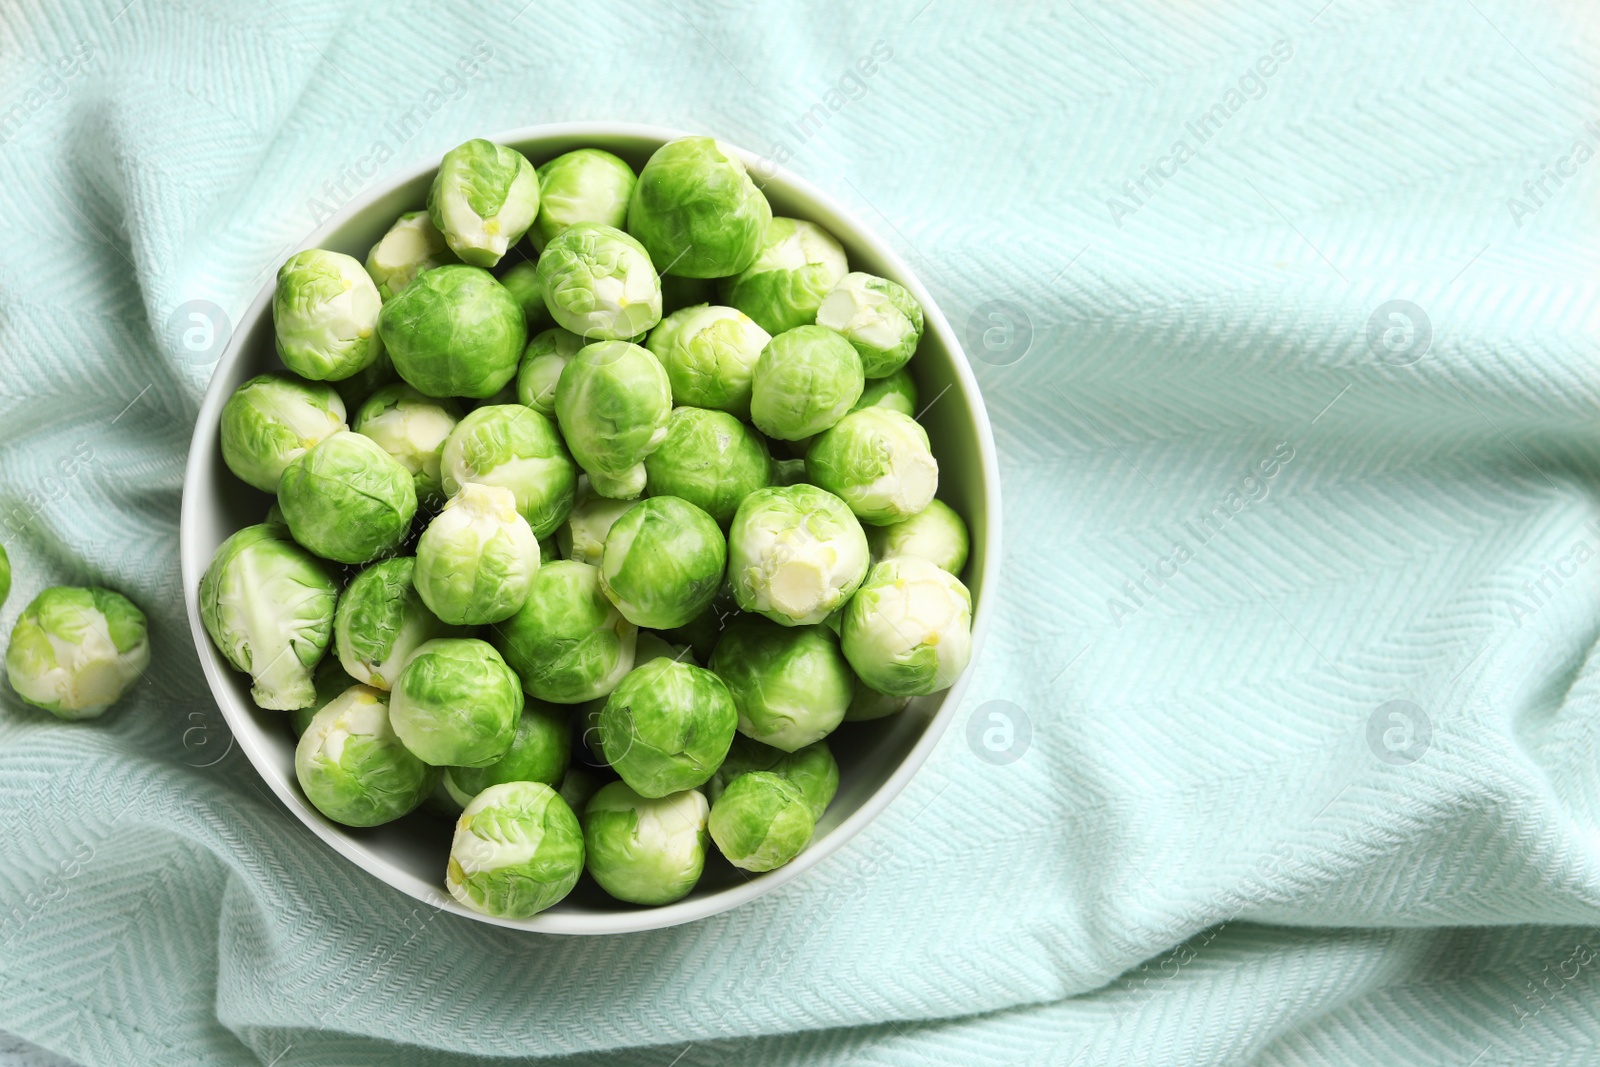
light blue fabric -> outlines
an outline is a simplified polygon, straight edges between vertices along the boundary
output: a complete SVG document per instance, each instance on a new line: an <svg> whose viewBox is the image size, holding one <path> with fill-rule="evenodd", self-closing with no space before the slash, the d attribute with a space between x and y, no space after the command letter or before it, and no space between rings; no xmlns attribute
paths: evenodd
<svg viewBox="0 0 1600 1067"><path fill-rule="evenodd" d="M0 719L0 1028L89 1064L464 1064L486 1056L577 1064L1331 1064L1592 1062L1600 945L1600 664L1600 305L1596 304L1597 24L1585 13L1501 0L1004 5L948 0L750 9L713 2L464 5L11 0L0 14L0 529L18 580L0 627L47 583L104 582L149 610L157 660L131 699L101 722L61 725L5 694ZM900 248L971 343L1001 452L1007 538L997 621L954 726L912 786L856 841L807 876L733 913L687 927L614 939L526 937L428 912L349 867L267 799L252 769L228 744L183 623L176 542L182 463L209 366L175 358L156 338L180 303L209 299L236 318L320 215L387 174L475 134L577 118L635 120L705 131L777 157L846 203Z"/></svg>

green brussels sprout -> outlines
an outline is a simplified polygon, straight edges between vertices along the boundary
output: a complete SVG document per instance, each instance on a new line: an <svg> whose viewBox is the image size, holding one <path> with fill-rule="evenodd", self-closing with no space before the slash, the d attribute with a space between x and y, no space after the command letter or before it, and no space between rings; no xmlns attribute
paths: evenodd
<svg viewBox="0 0 1600 1067"><path fill-rule="evenodd" d="M955 576L924 559L901 555L876 564L844 612L841 630L841 649L863 684L894 697L923 695L949 688L967 665L971 651L971 601L969 591Z"/></svg>
<svg viewBox="0 0 1600 1067"><path fill-rule="evenodd" d="M806 454L808 480L842 498L863 523L882 526L908 519L928 507L938 486L938 465L931 452L927 432L913 418L885 407L869 407L849 414L816 438Z"/></svg>
<svg viewBox="0 0 1600 1067"><path fill-rule="evenodd" d="M903 367L913 356L924 330L924 315L920 305L907 289L893 281L861 272L845 274L826 295L816 313L815 324L837 332L850 342L860 356L866 378L875 379L886 377Z"/></svg>
<svg viewBox="0 0 1600 1067"><path fill-rule="evenodd" d="M660 363L645 349L627 341L602 341L584 347L570 361L560 376L556 396L557 418L566 443L590 479L591 488L597 495L614 499L632 499L641 493L647 480L643 461L665 438L672 405L670 384Z"/></svg>
<svg viewBox="0 0 1600 1067"><path fill-rule="evenodd" d="M343 563L363 563L397 547L406 537L418 506L413 475L370 437L342 430L333 434L290 463L279 481L278 501L294 539L318 555Z"/></svg>
<svg viewBox="0 0 1600 1067"><path fill-rule="evenodd" d="M664 905L685 897L700 879L706 855L709 806L704 795L692 788L657 798L646 798L621 781L605 785L589 800L582 819L587 871L604 890L614 898L635 904Z"/></svg>
<svg viewBox="0 0 1600 1067"><path fill-rule="evenodd" d="M558 529L557 542L563 558L599 567L602 560L605 539L615 521L637 504L638 500L613 500L589 492L575 505L566 522Z"/></svg>
<svg viewBox="0 0 1600 1067"><path fill-rule="evenodd" d="M720 526L727 527L745 496L771 483L772 463L766 444L739 420L724 412L691 407L677 407L670 416L667 436L653 453L645 459L647 497L676 496L706 511Z"/></svg>
<svg viewBox="0 0 1600 1067"><path fill-rule="evenodd" d="M478 768L450 767L443 772L446 789L457 803L464 808L479 793L490 786L516 781L538 782L554 786L559 785L567 771L571 755L571 724L567 710L534 699L525 704L510 747L504 756L492 763Z"/></svg>
<svg viewBox="0 0 1600 1067"><path fill-rule="evenodd" d="M513 379L526 339L526 320L518 301L488 271L466 265L447 265L422 273L408 288L384 305L378 319L378 331L400 377L429 397L491 397Z"/></svg>
<svg viewBox="0 0 1600 1067"><path fill-rule="evenodd" d="M933 499L925 509L906 519L883 526L872 527L867 532L868 544L876 561L899 556L913 556L925 559L954 575L959 576L967 561L969 550L969 537L967 528L960 515L941 500Z"/></svg>
<svg viewBox="0 0 1600 1067"><path fill-rule="evenodd" d="M734 740L727 758L706 786L707 797L713 804L734 779L747 772L766 771L777 775L798 788L806 800L814 820L819 820L836 793L839 783L839 768L826 742L820 740L790 753L758 742L740 733Z"/></svg>
<svg viewBox="0 0 1600 1067"><path fill-rule="evenodd" d="M525 519L517 511L513 494L506 488L467 482L428 525L418 540L414 582L424 604L444 622L459 626L481 625L508 619L522 608L540 565L538 544Z"/></svg>
<svg viewBox="0 0 1600 1067"><path fill-rule="evenodd" d="M505 272L499 280L522 308L525 316L525 328L529 334L551 327L553 322L544 298L544 285L539 275L536 262L524 259Z"/></svg>
<svg viewBox="0 0 1600 1067"><path fill-rule="evenodd" d="M774 486L790 486L800 484L808 484L805 463L804 459L775 459L773 463L773 467L770 484Z"/></svg>
<svg viewBox="0 0 1600 1067"><path fill-rule="evenodd" d="M446 886L452 897L470 909L495 918L524 919L550 908L571 892L582 874L585 858L583 836L577 817L558 793L547 784L533 782L510 782L489 786L472 799L457 821L446 871Z"/></svg>
<svg viewBox="0 0 1600 1067"><path fill-rule="evenodd" d="M736 514L728 535L728 577L739 607L788 626L817 624L850 600L868 570L869 552L862 526L842 500L820 488L803 484L759 490L747 496Z"/></svg>
<svg viewBox="0 0 1600 1067"><path fill-rule="evenodd" d="M468 481L510 489L518 509L538 539L553 533L572 510L577 488L577 470L552 421L519 403L483 406L464 417L445 442L442 452L442 477L445 493L454 494Z"/></svg>
<svg viewBox="0 0 1600 1067"><path fill-rule="evenodd" d="M396 732L408 749L424 762L435 766L481 767L499 760L511 746L525 701L516 675L487 642L470 638L441 638L418 646L391 690L390 713Z"/></svg>
<svg viewBox="0 0 1600 1067"><path fill-rule="evenodd" d="M833 426L854 407L865 386L859 356L841 336L820 326L801 326L775 335L764 349L756 365L752 382L751 413L755 426L769 437L790 441L816 434Z"/></svg>
<svg viewBox="0 0 1600 1067"><path fill-rule="evenodd" d="M549 242L538 260L539 277L544 287L547 308L557 324L588 341L630 339L654 327L661 319L660 280L645 249L627 233L610 226L581 223L567 228Z"/></svg>
<svg viewBox="0 0 1600 1067"><path fill-rule="evenodd" d="M567 770L558 789L559 794L575 812L583 810L589 800L599 790L603 783L598 774L580 764L572 764Z"/></svg>
<svg viewBox="0 0 1600 1067"><path fill-rule="evenodd" d="M707 512L678 497L664 496L643 500L614 523L606 539L600 572L602 590L624 617L636 625L660 629L684 625L708 607L722 583L726 561L726 543L720 528Z"/></svg>
<svg viewBox="0 0 1600 1067"><path fill-rule="evenodd" d="M221 544L200 581L199 596L201 619L212 641L233 667L253 676L252 698L262 709L289 710L310 706L317 698L312 672L332 641L338 589L323 563L291 540L283 524L264 524L243 528Z"/></svg>
<svg viewBox="0 0 1600 1067"><path fill-rule="evenodd" d="M544 700L570 705L610 695L634 665L637 628L625 619L603 594L599 569L581 562L559 561L540 567L521 610L493 630L491 641L518 674L527 693Z"/></svg>
<svg viewBox="0 0 1600 1067"><path fill-rule="evenodd" d="M636 178L628 164L613 154L599 149L586 148L565 153L536 168L540 183L540 206L538 215L528 236L531 243L540 249L569 227L581 223L591 223L618 229L624 226Z"/></svg>
<svg viewBox="0 0 1600 1067"><path fill-rule="evenodd" d="M560 328L552 328L533 336L529 341L520 365L516 381L517 401L551 419L555 419L555 395L560 376L566 365L584 345L583 340L575 334Z"/></svg>
<svg viewBox="0 0 1600 1067"><path fill-rule="evenodd" d="M434 771L407 750L391 726L388 693L358 684L333 700L315 715L297 743L294 761L296 776L308 800L327 818L347 826L368 827L390 822L417 808L434 786Z"/></svg>
<svg viewBox="0 0 1600 1067"><path fill-rule="evenodd" d="M707 609L684 626L672 628L663 634L664 638L679 646L688 646L698 661L692 658L685 661L697 665L701 662L708 662L720 637L729 625L742 616L737 604L729 593L727 584ZM646 662L641 656L637 662Z"/></svg>
<svg viewBox="0 0 1600 1067"><path fill-rule="evenodd" d="M298 740L309 727L316 714L331 702L351 688L360 684L345 671L336 654L324 657L318 664L313 675L315 698L312 703L302 708L290 709L287 716L293 736Z"/></svg>
<svg viewBox="0 0 1600 1067"><path fill-rule="evenodd" d="M823 625L787 627L757 616L745 616L728 628L717 645L710 667L727 685L739 712L739 733L786 752L793 752L828 735L840 724L853 696L854 677L833 632Z"/></svg>
<svg viewBox="0 0 1600 1067"><path fill-rule="evenodd" d="M862 683L857 678L851 703L845 714L844 722L859 722L870 721L893 715L905 709L911 698L907 696L897 696L881 693Z"/></svg>
<svg viewBox="0 0 1600 1067"><path fill-rule="evenodd" d="M11 567L8 555L3 545L0 545L0 605L3 605L9 594L12 581Z"/></svg>
<svg viewBox="0 0 1600 1067"><path fill-rule="evenodd" d="M221 413L219 431L221 451L225 464L239 478L253 487L270 493L276 491L279 479L289 463L335 432L345 429L346 406L336 390L327 385L308 382L287 374L263 374L246 381L230 396Z"/></svg>
<svg viewBox="0 0 1600 1067"><path fill-rule="evenodd" d="M561 559L557 543L554 537L539 540L539 556L541 566Z"/></svg>
<svg viewBox="0 0 1600 1067"><path fill-rule="evenodd" d="M377 288L358 260L341 253L313 248L291 256L278 271L272 306L277 353L287 368L303 378L319 381L347 379L372 364L379 355L380 343L375 331L382 302Z"/></svg>
<svg viewBox="0 0 1600 1067"><path fill-rule="evenodd" d="M674 645L655 632L639 631L635 647L634 663L642 664L661 657L695 666L701 665L695 657L691 648L687 645Z"/></svg>
<svg viewBox="0 0 1600 1067"><path fill-rule="evenodd" d="M605 759L633 789L645 797L658 797L705 784L726 756L736 730L738 713L725 684L711 671L659 658L633 669L607 700L599 716L599 736Z"/></svg>
<svg viewBox="0 0 1600 1067"><path fill-rule="evenodd" d="M744 271L719 283L721 301L745 313L771 335L799 326L815 324L821 302L849 272L845 252L835 237L811 222L775 216L767 227L760 252Z"/></svg>
<svg viewBox="0 0 1600 1067"><path fill-rule="evenodd" d="M700 304L670 314L648 337L647 346L667 372L675 404L722 410L739 417L749 416L753 375L761 353L772 337L744 313L732 308Z"/></svg>
<svg viewBox="0 0 1600 1067"><path fill-rule="evenodd" d="M331 383L342 399L347 411L358 411L362 404L381 387L398 382L399 378L389 354L379 343L379 357L365 368L350 377Z"/></svg>
<svg viewBox="0 0 1600 1067"><path fill-rule="evenodd" d="M68 721L99 717L122 696L150 664L147 618L129 599L114 591L98 587L55 587L44 590L27 605L14 626L4 661L13 690L25 701Z"/></svg>
<svg viewBox="0 0 1600 1067"><path fill-rule="evenodd" d="M432 222L443 234L450 248L465 264L493 268L530 227L540 208L539 181L532 165L517 150L482 139L472 139L445 153L428 193L427 208Z"/></svg>
<svg viewBox="0 0 1600 1067"><path fill-rule="evenodd" d="M381 387L357 411L353 430L372 439L412 474L418 500L436 500L444 495L441 471L441 454L445 441L462 418L461 408L453 400L430 398L403 382Z"/></svg>
<svg viewBox="0 0 1600 1067"><path fill-rule="evenodd" d="M402 291L422 272L438 266L459 262L457 258L449 249L443 235L423 210L403 213L386 233L369 251L365 266L382 300L387 301Z"/></svg>
<svg viewBox="0 0 1600 1067"><path fill-rule="evenodd" d="M873 406L885 407L914 418L918 413L918 390L908 371L902 368L885 377L867 380L860 398L852 410L856 411Z"/></svg>
<svg viewBox="0 0 1600 1067"><path fill-rule="evenodd" d="M649 159L639 175L630 202L626 229L644 245L654 263L662 264L662 273L695 278L719 278L740 273L755 259L772 216L769 204L734 150L709 137L684 137L663 145Z"/></svg>
<svg viewBox="0 0 1600 1067"><path fill-rule="evenodd" d="M412 652L428 640L455 635L454 628L444 623L429 610L412 582L417 560L401 556L376 563L359 572L339 598L335 616L334 639L338 662L353 680L380 690L388 691Z"/></svg>
<svg viewBox="0 0 1600 1067"><path fill-rule="evenodd" d="M661 280L664 316L694 305L710 303L715 297L715 285L713 279L686 278L678 275L662 273Z"/></svg>
<svg viewBox="0 0 1600 1067"><path fill-rule="evenodd" d="M805 796L798 786L778 775L767 771L750 771L733 778L712 806L708 822L710 835L726 859L735 866L753 872L769 871L788 863L809 844L815 829L815 819Z"/></svg>

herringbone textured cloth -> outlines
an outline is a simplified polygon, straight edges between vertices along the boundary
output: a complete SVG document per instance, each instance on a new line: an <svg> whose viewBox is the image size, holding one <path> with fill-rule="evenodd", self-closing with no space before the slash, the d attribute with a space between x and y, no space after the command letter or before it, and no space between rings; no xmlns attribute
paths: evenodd
<svg viewBox="0 0 1600 1067"><path fill-rule="evenodd" d="M46 583L95 581L123 589L151 613L156 661L134 696L101 722L61 725L5 694L0 719L0 1027L90 1064L462 1064L490 1056L578 1064L1556 1064L1600 1061L1600 774L1600 351L1595 259L1600 31L1591 8L1490 0L994 4L945 0L755 8L713 0L488 4L2 0L0 16L0 529L18 575L1 627ZM901 248L968 341L999 439L1007 532L996 626L954 727L917 780L857 842L804 878L727 916L615 940L522 936L426 912L353 869L272 804L227 735L199 673L182 613L176 538L183 458L210 366L161 341L176 308L205 299L236 319L282 258L327 212L388 174L475 134L574 119L627 119L711 132L779 159L837 196Z"/></svg>

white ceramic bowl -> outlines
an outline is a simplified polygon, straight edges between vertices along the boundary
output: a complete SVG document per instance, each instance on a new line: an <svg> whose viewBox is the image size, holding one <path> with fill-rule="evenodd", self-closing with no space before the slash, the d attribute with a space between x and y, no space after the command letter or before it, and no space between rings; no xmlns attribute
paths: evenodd
<svg viewBox="0 0 1600 1067"><path fill-rule="evenodd" d="M926 758L956 709L971 669L948 691L916 700L902 713L876 722L842 725L832 748L840 766L840 787L806 851L781 869L752 877L713 856L695 892L675 904L647 909L614 901L586 878L563 903L528 920L491 919L458 905L442 888L452 826L444 819L420 811L387 826L358 830L330 822L308 803L299 789L293 767L294 744L284 713L259 709L250 698L248 677L233 670L211 643L200 620L197 591L202 573L227 535L262 519L272 500L233 477L220 458L219 421L223 405L241 381L281 365L274 351L270 281L251 305L226 346L200 409L185 476L180 545L185 595L192 630L210 686L241 749L276 795L325 843L374 877L436 908L504 926L547 933L609 934L671 926L731 909L801 875L847 842L897 795ZM852 267L900 281L919 299L926 313L926 332L910 368L919 388L925 425L940 466L940 495L963 515L971 528L971 557L963 576L974 597L973 661L982 649L999 570L999 478L991 431L974 377L951 328L920 281L888 244L810 184L752 154L742 153L778 215L812 220L839 238ZM437 159L419 165L348 203L301 246L340 250L361 259L400 213L424 207ZM671 129L627 124L570 123L513 130L490 139L516 148L537 165L575 147L600 147L614 152L638 169L658 146L684 134Z"/></svg>

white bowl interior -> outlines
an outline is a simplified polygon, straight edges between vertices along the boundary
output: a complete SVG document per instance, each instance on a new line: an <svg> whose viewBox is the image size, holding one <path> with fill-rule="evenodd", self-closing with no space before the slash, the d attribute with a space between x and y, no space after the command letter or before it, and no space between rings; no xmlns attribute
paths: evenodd
<svg viewBox="0 0 1600 1067"><path fill-rule="evenodd" d="M293 768L294 741L284 713L259 709L250 698L248 677L233 670L211 644L198 616L197 586L219 543L242 526L260 522L273 499L235 479L221 460L217 430L222 406L241 381L281 366L274 349L269 283L244 316L219 363L200 411L185 479L181 535L182 566L190 621L210 685L241 748L278 797L315 833L340 853L389 885L436 907L499 925L551 933L614 933L668 926L725 911L796 876L834 850L882 810L921 764L954 711L970 670L949 691L918 699L904 712L876 722L844 725L828 740L840 766L840 788L807 850L789 865L763 875L749 875L715 857L692 895L664 908L640 908L614 901L586 877L563 903L529 920L490 920L457 904L442 888L452 823L423 810L380 828L354 829L330 822L312 807L299 790ZM927 331L910 366L925 410L921 415L940 466L940 496L967 520L972 539L970 560L962 577L974 595L974 660L987 628L986 591L994 587L998 568L999 482L992 437L975 381L950 327L918 280L887 245L808 183L746 154L777 215L810 219L838 237L853 267L897 280L913 291L927 312ZM424 207L436 160L349 204L301 246L339 250L364 260L367 251L400 213ZM524 153L536 165L573 148L592 146L612 151L638 169L657 147L680 132L633 125L571 124L518 130L492 138Z"/></svg>

